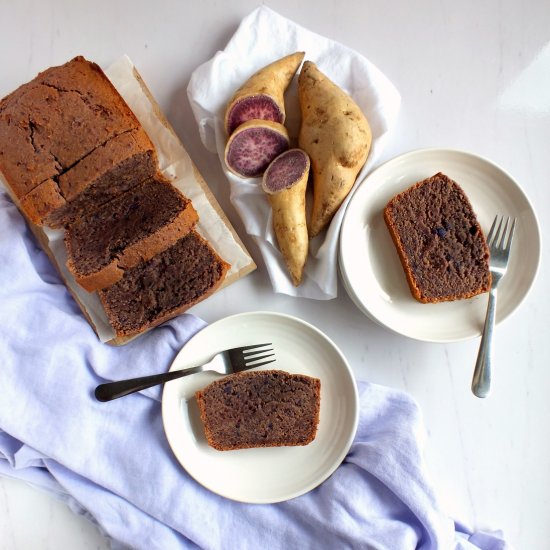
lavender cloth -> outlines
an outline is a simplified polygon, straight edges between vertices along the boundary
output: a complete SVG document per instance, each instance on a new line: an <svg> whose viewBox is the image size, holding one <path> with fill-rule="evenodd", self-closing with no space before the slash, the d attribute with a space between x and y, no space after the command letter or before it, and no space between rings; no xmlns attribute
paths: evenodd
<svg viewBox="0 0 550 550"><path fill-rule="evenodd" d="M405 393L366 383L360 383L361 413L357 437L345 461L323 485L303 496L277 505L250 505L232 502L207 491L190 478L174 459L163 432L158 388L106 404L98 403L93 396L94 387L103 381L165 370L185 341L205 324L192 315L184 315L121 349L99 343L47 259L30 234L12 202L0 191L0 384L0 474L18 478L49 491L66 501L75 512L88 516L111 539L113 548L173 549L186 548L290 549L294 548L413 549L500 550L509 548L498 534L476 533L455 525L440 508L426 474L419 437L423 429L418 407Z"/></svg>

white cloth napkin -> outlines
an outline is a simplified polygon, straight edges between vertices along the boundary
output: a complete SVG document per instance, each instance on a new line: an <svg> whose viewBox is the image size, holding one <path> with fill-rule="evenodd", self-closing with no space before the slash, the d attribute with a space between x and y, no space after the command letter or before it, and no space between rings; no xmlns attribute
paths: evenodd
<svg viewBox="0 0 550 550"><path fill-rule="evenodd" d="M290 295L316 299L331 299L337 295L337 261L339 232L345 209L353 192L376 163L397 117L401 98L391 82L369 61L352 49L307 30L262 5L244 19L225 49L193 72L188 88L188 95L199 129L202 141L208 150L217 152L231 187L231 200L243 221L247 233L254 237L261 251L274 291ZM367 162L359 174L352 191L333 219L327 232L313 239L302 284L297 288L293 286L277 246L272 226L270 205L259 184L259 179L241 179L231 173L224 164L224 151L226 140L223 119L227 103L236 89L261 67L295 51L304 51L306 60L314 61L322 72L351 95L367 116L373 135L372 147ZM299 110L295 80L286 94L287 128L291 136L297 136L299 123Z"/></svg>
<svg viewBox="0 0 550 550"><path fill-rule="evenodd" d="M76 512L87 515L113 542L113 547L149 550L192 548L254 550L261 548L276 550L326 548L394 550L504 550L508 547L499 534L474 533L453 523L439 505L422 457L423 423L417 404L404 393L372 384L360 383L360 418L357 436L343 464L320 487L298 498L272 505L250 505L230 501L203 488L186 473L172 454L163 429L158 387L108 403L99 403L93 396L94 387L104 381L165 371L183 344L206 324L192 315L181 316L118 349L100 343L7 195L0 189L0 389L0 474L22 479L47 490L66 501Z"/></svg>

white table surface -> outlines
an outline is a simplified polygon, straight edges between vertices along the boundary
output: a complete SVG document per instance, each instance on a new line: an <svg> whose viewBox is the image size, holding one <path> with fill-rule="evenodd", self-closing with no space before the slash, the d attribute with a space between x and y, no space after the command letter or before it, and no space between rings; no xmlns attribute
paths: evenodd
<svg viewBox="0 0 550 550"><path fill-rule="evenodd" d="M353 47L373 61L397 85L403 100L399 121L382 160L412 149L429 146L459 148L485 156L506 169L520 183L536 207L543 235L543 259L537 282L521 308L497 329L494 392L488 400L477 400L469 390L479 340L445 345L416 342L376 326L356 309L341 286L337 300L317 302L273 294L256 247L246 235L228 197L228 187L216 157L203 149L185 92L192 70L224 46L242 18L258 5L255 1L216 2L116 1L95 3L74 1L0 2L3 23L0 38L0 98L40 71L80 53L106 67L124 52L131 57L228 215L259 264L259 270L193 309L208 322L241 311L261 309L291 313L317 325L342 348L358 377L409 391L421 404L428 433L426 462L448 514L478 528L503 528L509 541L519 549L549 549L548 524L550 517L550 440L548 436L550 369L548 241L544 238L550 215L550 5L547 0L456 1L356 0L345 2L272 0L270 7L310 29ZM0 478L0 547L10 550L37 548L109 548L109 544L89 521L74 515L62 504L21 482Z"/></svg>

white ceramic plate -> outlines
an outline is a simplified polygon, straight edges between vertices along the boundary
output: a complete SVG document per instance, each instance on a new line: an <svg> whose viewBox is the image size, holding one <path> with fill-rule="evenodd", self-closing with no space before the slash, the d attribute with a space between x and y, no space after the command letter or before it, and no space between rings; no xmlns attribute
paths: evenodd
<svg viewBox="0 0 550 550"><path fill-rule="evenodd" d="M321 381L321 397L320 420L315 440L307 446L262 448L219 452L208 446L194 395L197 390L205 387L219 375L200 373L165 384L162 401L163 424L170 446L181 464L193 478L210 490L230 499L251 503L272 503L286 500L308 492L324 481L340 465L351 445L357 428L358 416L358 396L353 374L346 360L334 343L315 327L294 317L270 312L255 312L241 314L223 319L208 326L192 338L177 355L170 370L190 367L203 362L218 351L232 347L271 342L276 354L276 361L258 369L276 369L318 377Z"/></svg>
<svg viewBox="0 0 550 550"><path fill-rule="evenodd" d="M483 325L487 303L487 294L480 295L470 299L436 304L421 304L412 297L398 256L383 218L383 209L392 197L415 183L441 171L458 183L469 197L483 230L487 233L496 214L514 216L518 219L508 271L499 287L497 313L497 323L508 317L522 302L535 279L539 264L541 247L539 227L533 208L523 191L510 175L486 159L466 152L444 149L423 149L410 152L390 160L369 175L356 191L349 204L341 227L339 260L342 279L348 293L359 309L371 318L391 330L415 339L436 342L458 341L480 336Z"/></svg>

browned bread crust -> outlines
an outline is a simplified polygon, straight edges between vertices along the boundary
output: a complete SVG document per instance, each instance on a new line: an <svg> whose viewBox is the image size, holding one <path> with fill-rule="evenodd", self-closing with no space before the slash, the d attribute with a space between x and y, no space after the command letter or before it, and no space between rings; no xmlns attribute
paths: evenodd
<svg viewBox="0 0 550 550"><path fill-rule="evenodd" d="M278 370L245 371L217 380L195 394L207 441L210 446L221 451L260 447L289 446L302 446L311 443L315 438L319 421L321 384L319 379L299 374L292 374Z"/></svg>
<svg viewBox="0 0 550 550"><path fill-rule="evenodd" d="M415 299L423 303L434 303L469 298L489 290L491 279L489 269L489 251L482 231L468 198L458 184L442 173L419 182L392 198L384 209L384 219L396 248L404 270L410 290Z"/></svg>
<svg viewBox="0 0 550 550"><path fill-rule="evenodd" d="M86 188L75 177L82 169L82 163L90 165L93 159L100 170L106 167L107 159L101 159L102 152L109 148L109 142L129 133L133 136L136 145L152 159L152 165L156 164L154 148L131 110L98 66L79 56L63 65L47 69L31 81L23 85L0 101L0 170L24 212L35 223L43 223L51 212L64 205L64 201L72 202L78 193L74 190ZM65 186L70 179L69 189Z"/></svg>

